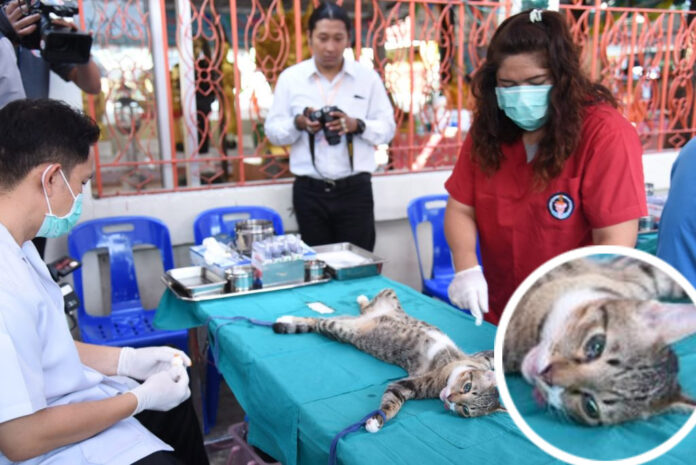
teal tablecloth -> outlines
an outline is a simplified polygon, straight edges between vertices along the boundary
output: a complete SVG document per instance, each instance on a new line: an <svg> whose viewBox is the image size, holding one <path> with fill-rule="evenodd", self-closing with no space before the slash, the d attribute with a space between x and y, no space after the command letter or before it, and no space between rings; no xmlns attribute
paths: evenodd
<svg viewBox="0 0 696 465"><path fill-rule="evenodd" d="M639 233L637 239L635 248L651 254L656 256L657 248L658 233L653 231L654 232L647 232Z"/></svg>
<svg viewBox="0 0 696 465"><path fill-rule="evenodd" d="M327 464L329 447L334 435L378 407L382 393L389 382L406 374L401 368L382 362L351 347L314 334L276 335L267 327L253 326L245 322L234 322L219 329L220 370L249 418L249 441L287 465ZM398 415L377 434L367 433L364 429L349 435L338 443L338 462L345 465L500 464L546 465L560 463L540 450L524 437L506 413L473 419L463 419L445 411L439 400L408 401ZM195 303L182 301L167 290L160 303L154 323L160 328L177 329L200 325L215 316L247 316L271 321L284 314L316 316L305 304L318 300L335 309L337 314L359 314L355 298L362 293L371 298L384 287L394 287L407 313L440 327L466 352L492 349L496 328L487 324L476 328L471 317L399 283L378 276L350 281L337 281L295 289ZM627 426L620 426L610 435L588 432L601 442L610 442L606 447L624 457L631 455L636 443L650 441L655 432L651 429L637 435L622 433ZM696 435L691 435L658 463L672 465L693 463L696 456ZM212 334L224 320L213 320L208 327ZM587 433L588 428L576 425L563 425ZM590 446L584 438L577 443L585 448Z"/></svg>

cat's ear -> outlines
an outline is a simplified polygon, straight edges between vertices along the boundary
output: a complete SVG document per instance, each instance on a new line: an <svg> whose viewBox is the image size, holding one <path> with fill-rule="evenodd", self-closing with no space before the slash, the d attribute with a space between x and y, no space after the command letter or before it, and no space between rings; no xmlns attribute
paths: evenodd
<svg viewBox="0 0 696 465"><path fill-rule="evenodd" d="M507 413L507 409L504 406L500 405L492 412L490 413L495 413L499 412L502 413Z"/></svg>
<svg viewBox="0 0 696 465"><path fill-rule="evenodd" d="M638 309L637 316L642 319L647 328L653 331L654 336L669 344L673 343L683 338L696 333L696 307L692 304L681 304L650 301Z"/></svg>

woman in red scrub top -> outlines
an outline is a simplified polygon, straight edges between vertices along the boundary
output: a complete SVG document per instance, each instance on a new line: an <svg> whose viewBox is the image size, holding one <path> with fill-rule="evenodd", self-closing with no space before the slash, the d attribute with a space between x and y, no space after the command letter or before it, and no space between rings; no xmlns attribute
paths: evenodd
<svg viewBox="0 0 696 465"><path fill-rule="evenodd" d="M581 71L578 50L561 15L551 11L532 10L510 17L498 27L489 46L485 63L475 76L472 87L475 100L474 118L455 167L445 186L450 195L445 214L445 229L457 272L449 288L449 297L453 304L470 310L479 323L484 312L488 321L497 324L509 297L524 278L545 261L565 251L588 245L620 245L633 247L637 238L638 218L647 214L642 167L642 146L635 130L616 108L616 101L608 89L589 80ZM482 268L478 263L475 249L477 231L479 236Z"/></svg>

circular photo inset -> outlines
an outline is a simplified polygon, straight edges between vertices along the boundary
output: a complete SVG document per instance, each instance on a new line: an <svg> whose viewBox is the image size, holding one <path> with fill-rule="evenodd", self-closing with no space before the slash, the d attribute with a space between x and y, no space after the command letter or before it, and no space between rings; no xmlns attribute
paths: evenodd
<svg viewBox="0 0 696 465"><path fill-rule="evenodd" d="M550 260L529 276L514 293L504 312L495 343L495 367L501 397L517 426L538 446L558 459L575 464L603 461L637 464L656 458L670 449L689 433L696 420L692 414L696 404L696 291L676 270L656 257L634 249L619 247L597 246L572 251Z"/></svg>

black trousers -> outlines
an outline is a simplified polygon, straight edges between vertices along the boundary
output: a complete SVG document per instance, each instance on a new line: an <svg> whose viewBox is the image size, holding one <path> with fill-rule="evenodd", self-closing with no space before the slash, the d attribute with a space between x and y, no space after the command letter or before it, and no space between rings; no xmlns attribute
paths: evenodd
<svg viewBox="0 0 696 465"><path fill-rule="evenodd" d="M190 398L170 411L164 412L146 410L135 416L139 422L160 439L174 448L173 452L160 451L150 455L138 461L133 465L208 465L209 461L204 447L203 438L191 399Z"/></svg>
<svg viewBox="0 0 696 465"><path fill-rule="evenodd" d="M310 246L341 242L349 242L369 251L374 249L376 235L375 231L374 204L370 173L361 173L334 181L325 181L299 175L295 180L293 187L293 204L302 240Z"/></svg>

